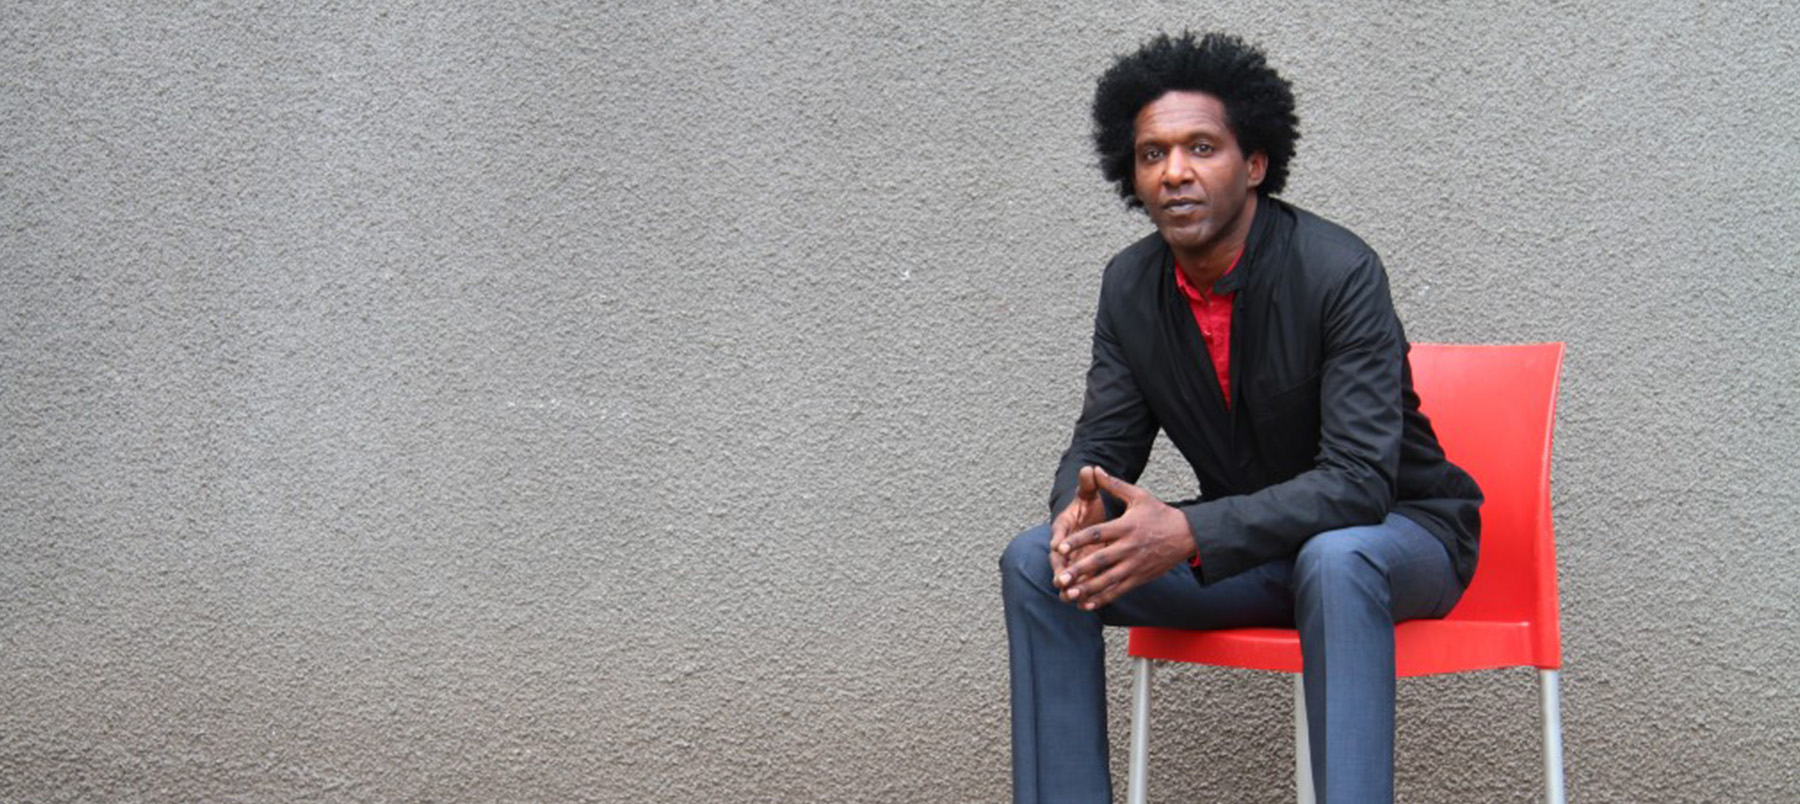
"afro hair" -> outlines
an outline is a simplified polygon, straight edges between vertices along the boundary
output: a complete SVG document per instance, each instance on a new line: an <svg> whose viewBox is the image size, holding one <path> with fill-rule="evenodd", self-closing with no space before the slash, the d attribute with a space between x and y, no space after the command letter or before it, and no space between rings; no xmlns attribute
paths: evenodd
<svg viewBox="0 0 1800 804"><path fill-rule="evenodd" d="M1135 52L1121 57L1099 78L1093 104L1094 142L1103 176L1116 184L1120 196L1132 207L1142 206L1134 191L1134 144L1136 115L1146 106L1170 91L1199 91L1221 100L1229 126L1245 156L1262 151L1269 161L1260 192L1274 195L1283 189L1299 135L1291 86L1268 63L1264 54L1238 37L1216 32L1197 37L1190 31L1177 36L1157 35Z"/></svg>

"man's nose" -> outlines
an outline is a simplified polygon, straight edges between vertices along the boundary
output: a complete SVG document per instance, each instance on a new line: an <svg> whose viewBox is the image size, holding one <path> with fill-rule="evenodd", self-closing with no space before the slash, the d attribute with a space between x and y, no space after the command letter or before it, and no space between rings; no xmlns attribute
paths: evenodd
<svg viewBox="0 0 1800 804"><path fill-rule="evenodd" d="M1177 186L1192 181L1192 162L1181 148L1170 152L1164 161L1162 179L1164 184L1171 186Z"/></svg>

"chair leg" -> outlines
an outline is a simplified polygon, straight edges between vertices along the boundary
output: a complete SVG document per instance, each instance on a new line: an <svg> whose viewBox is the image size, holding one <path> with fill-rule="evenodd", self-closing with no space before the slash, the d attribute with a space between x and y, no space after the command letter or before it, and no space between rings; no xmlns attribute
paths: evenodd
<svg viewBox="0 0 1800 804"><path fill-rule="evenodd" d="M1127 799L1128 804L1146 804L1147 745L1149 721L1149 704L1152 669L1151 660L1144 657L1133 657L1133 691Z"/></svg>
<svg viewBox="0 0 1800 804"><path fill-rule="evenodd" d="M1561 718L1560 713L1560 676L1557 670L1540 670L1540 687L1544 733L1544 744L1546 799L1551 804L1565 804L1565 793Z"/></svg>
<svg viewBox="0 0 1800 804"><path fill-rule="evenodd" d="M1304 681L1301 674L1295 673L1294 678L1295 766L1295 783L1298 804L1316 804L1310 753L1309 729L1306 713Z"/></svg>

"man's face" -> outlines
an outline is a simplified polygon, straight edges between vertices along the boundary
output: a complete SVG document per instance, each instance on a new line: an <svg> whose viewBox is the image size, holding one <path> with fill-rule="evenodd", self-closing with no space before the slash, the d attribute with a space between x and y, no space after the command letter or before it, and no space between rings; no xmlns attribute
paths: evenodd
<svg viewBox="0 0 1800 804"><path fill-rule="evenodd" d="M1184 262L1221 255L1211 253L1222 244L1237 244L1248 230L1250 216L1242 215L1249 192L1263 181L1267 165L1266 155L1259 152L1246 158L1227 123L1226 109L1217 98L1201 92L1170 91L1144 107L1135 118L1135 193L1169 245Z"/></svg>

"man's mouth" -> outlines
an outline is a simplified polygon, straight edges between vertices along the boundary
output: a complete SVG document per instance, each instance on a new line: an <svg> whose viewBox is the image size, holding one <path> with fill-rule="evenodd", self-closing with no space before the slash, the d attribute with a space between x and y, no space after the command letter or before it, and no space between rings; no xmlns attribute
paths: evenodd
<svg viewBox="0 0 1800 804"><path fill-rule="evenodd" d="M1161 206L1165 211L1176 214L1185 214L1197 211L1202 205L1198 199L1186 198L1177 198L1166 202Z"/></svg>

